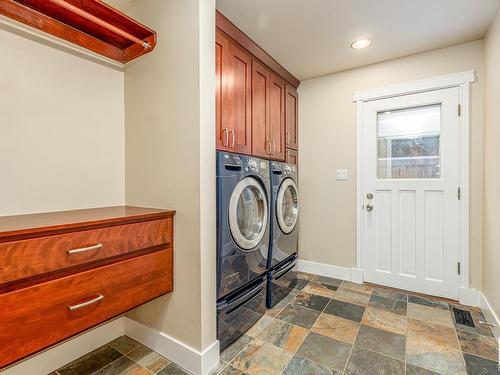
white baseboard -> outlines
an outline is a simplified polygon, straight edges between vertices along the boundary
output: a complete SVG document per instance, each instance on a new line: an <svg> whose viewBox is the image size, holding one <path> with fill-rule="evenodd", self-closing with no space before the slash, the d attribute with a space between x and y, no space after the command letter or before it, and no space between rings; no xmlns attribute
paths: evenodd
<svg viewBox="0 0 500 375"><path fill-rule="evenodd" d="M1 371L1 375L45 375L121 336L127 335L169 359L195 375L206 375L219 364L219 341L215 341L205 351L200 352L165 334L146 326L127 317L122 316L77 336Z"/></svg>
<svg viewBox="0 0 500 375"><path fill-rule="evenodd" d="M199 351L179 341L163 332L158 331L141 323L126 317L125 320L125 334L160 354L175 362L177 364L195 375L203 375L207 374L219 364L219 341L216 341L202 352Z"/></svg>
<svg viewBox="0 0 500 375"><path fill-rule="evenodd" d="M299 260L297 266L298 271L323 276L335 278L347 281L353 281L352 272L352 268L336 266L327 264L309 261L303 260Z"/></svg>
<svg viewBox="0 0 500 375"><path fill-rule="evenodd" d="M480 294L476 289L470 288L460 287L459 290L459 302L464 305L478 307L480 306Z"/></svg>
<svg viewBox="0 0 500 375"><path fill-rule="evenodd" d="M83 333L47 350L2 371L2 375L44 375L49 373L117 338L124 335L125 321L125 317L120 317L98 327Z"/></svg>
<svg viewBox="0 0 500 375"><path fill-rule="evenodd" d="M494 324L493 332L496 337L500 339L500 319L491 306L489 302L486 298L482 292L478 292L480 300L480 306L483 313L488 323Z"/></svg>
<svg viewBox="0 0 500 375"><path fill-rule="evenodd" d="M362 269L356 268L353 267L351 270L351 274L352 282L360 284L363 284L364 280L364 272Z"/></svg>

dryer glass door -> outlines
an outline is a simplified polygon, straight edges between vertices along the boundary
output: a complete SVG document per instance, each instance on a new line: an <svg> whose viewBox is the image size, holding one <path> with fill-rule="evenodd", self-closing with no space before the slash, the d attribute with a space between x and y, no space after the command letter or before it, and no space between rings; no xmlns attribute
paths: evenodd
<svg viewBox="0 0 500 375"><path fill-rule="evenodd" d="M268 221L268 205L265 192L258 180L252 177L246 177L237 184L231 196L229 208L229 221L231 233L238 246L245 250L249 250L254 248L259 245L265 233Z"/></svg>
<svg viewBox="0 0 500 375"><path fill-rule="evenodd" d="M296 225L298 218L299 207L298 204L298 191L295 182L291 178L287 178L282 183L278 191L276 212L278 223L282 232L288 234L292 232Z"/></svg>

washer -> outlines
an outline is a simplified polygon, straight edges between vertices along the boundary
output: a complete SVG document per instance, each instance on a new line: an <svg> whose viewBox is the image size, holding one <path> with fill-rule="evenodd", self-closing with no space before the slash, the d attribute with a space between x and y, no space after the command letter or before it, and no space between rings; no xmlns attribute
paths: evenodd
<svg viewBox="0 0 500 375"><path fill-rule="evenodd" d="M258 158L219 151L217 155L217 298L218 338L223 349L232 343L255 323L265 312L267 273L270 233L270 190L269 161Z"/></svg>
<svg viewBox="0 0 500 375"><path fill-rule="evenodd" d="M271 162L270 168L271 190L271 234L270 255L268 261L268 272L267 295L266 301L267 307L272 308L292 290L298 282L295 273L291 271L296 265L298 258L298 242L299 198L297 184L297 165L277 162Z"/></svg>

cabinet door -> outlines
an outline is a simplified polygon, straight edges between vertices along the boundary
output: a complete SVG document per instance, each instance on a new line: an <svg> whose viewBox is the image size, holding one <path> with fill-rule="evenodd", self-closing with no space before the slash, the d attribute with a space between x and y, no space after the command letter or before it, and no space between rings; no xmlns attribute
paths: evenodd
<svg viewBox="0 0 500 375"><path fill-rule="evenodd" d="M222 106L223 112L227 112L228 120L228 140L231 151L246 154L250 154L252 137L251 130L251 85L252 59L250 54L241 48L235 42L231 41L229 42L227 86L228 90L227 108L223 100Z"/></svg>
<svg viewBox="0 0 500 375"><path fill-rule="evenodd" d="M298 164L298 151L293 149L287 148L286 151L286 162L292 164Z"/></svg>
<svg viewBox="0 0 500 375"><path fill-rule="evenodd" d="M286 147L298 150L298 94L296 89L292 86L287 84L286 86L285 115L285 125L286 131L285 133Z"/></svg>
<svg viewBox="0 0 500 375"><path fill-rule="evenodd" d="M227 111L227 98L228 94L227 85L227 77L228 73L227 64L227 56L229 48L229 39L221 32L217 31L216 36L216 148L219 150L229 151L229 135Z"/></svg>
<svg viewBox="0 0 500 375"><path fill-rule="evenodd" d="M271 148L271 158L284 161L285 159L285 81L273 73L270 76L269 99L269 116Z"/></svg>
<svg viewBox="0 0 500 375"><path fill-rule="evenodd" d="M253 59L252 64L252 155L268 159L270 150L269 108L269 89L270 73L268 69L257 61L258 60Z"/></svg>

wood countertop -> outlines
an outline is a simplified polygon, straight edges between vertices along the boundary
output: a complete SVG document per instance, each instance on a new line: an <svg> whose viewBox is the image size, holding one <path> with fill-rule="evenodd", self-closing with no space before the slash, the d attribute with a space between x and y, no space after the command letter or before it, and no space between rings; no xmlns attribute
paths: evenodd
<svg viewBox="0 0 500 375"><path fill-rule="evenodd" d="M161 219L175 216L175 210L169 210L138 207L132 206L115 206L107 207L75 210L33 214L6 216L0 217L0 242L36 237L69 232L76 230L89 229L93 229L107 226L129 224L149 220Z"/></svg>

